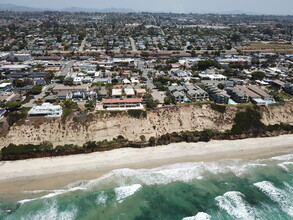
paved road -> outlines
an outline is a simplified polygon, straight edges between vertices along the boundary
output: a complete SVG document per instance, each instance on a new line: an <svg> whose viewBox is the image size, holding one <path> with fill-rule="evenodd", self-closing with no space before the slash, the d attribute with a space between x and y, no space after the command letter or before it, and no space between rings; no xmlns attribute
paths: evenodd
<svg viewBox="0 0 293 220"><path fill-rule="evenodd" d="M135 41L130 35L129 39L131 43L132 51L137 51L136 44L135 46Z"/></svg>
<svg viewBox="0 0 293 220"><path fill-rule="evenodd" d="M83 41L82 41L78 51L80 52L84 51L84 47L86 42L86 38L84 38Z"/></svg>
<svg viewBox="0 0 293 220"><path fill-rule="evenodd" d="M62 76L67 77L69 73L69 72L72 67L74 63L74 61L70 61L64 65L62 69L59 73L59 74L56 75L58 76Z"/></svg>
<svg viewBox="0 0 293 220"><path fill-rule="evenodd" d="M143 61L138 61L138 68L143 71L142 76L147 79L147 80L146 84L148 88L152 89L156 88L154 84L153 85L153 80L148 77L148 71L146 68L145 70L144 63Z"/></svg>
<svg viewBox="0 0 293 220"><path fill-rule="evenodd" d="M47 91L51 88L55 87L57 85L55 83L48 85L44 86L41 93L37 95L27 103L21 106L26 107L32 107L34 106L34 102L40 99L43 99L45 96Z"/></svg>

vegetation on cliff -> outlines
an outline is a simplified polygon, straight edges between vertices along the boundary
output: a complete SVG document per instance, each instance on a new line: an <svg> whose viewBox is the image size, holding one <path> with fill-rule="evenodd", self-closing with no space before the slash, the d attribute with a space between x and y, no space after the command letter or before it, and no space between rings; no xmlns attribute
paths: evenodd
<svg viewBox="0 0 293 220"><path fill-rule="evenodd" d="M233 114L234 122L231 130L227 130L224 132L220 132L216 130L208 129L201 131L184 131L168 133L155 137L151 137L147 140L144 135L140 135L140 141L130 141L121 136L118 137L111 140L97 141L91 141L86 143L81 146L70 144L60 145L55 147L49 142L44 142L37 145L30 144L24 145L18 145L10 144L2 149L1 154L1 160L14 160L41 157L67 155L73 154L88 153L98 151L104 151L127 147L140 147L163 145L180 142L188 142L209 141L213 139L217 140L256 137L274 136L284 134L293 133L293 125L286 124L282 123L273 125L265 125L262 121L263 114L267 114L268 109L264 108L260 108L256 106L247 104L249 105L242 105L237 107L236 114ZM89 122L94 120L94 118L103 118L121 116L131 117L139 119L147 117L147 112L140 110L131 110L126 112L98 112L95 114L85 114L75 115L72 125L77 125L79 122L86 126ZM223 116L233 108L216 104L209 107ZM71 103L67 103L67 109L74 108Z"/></svg>

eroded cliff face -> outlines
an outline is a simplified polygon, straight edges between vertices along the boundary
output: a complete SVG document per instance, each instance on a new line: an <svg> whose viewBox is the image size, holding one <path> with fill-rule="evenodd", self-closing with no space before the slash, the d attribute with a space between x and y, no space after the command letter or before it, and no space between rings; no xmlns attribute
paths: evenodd
<svg viewBox="0 0 293 220"><path fill-rule="evenodd" d="M148 111L146 118L136 119L125 114L112 117L98 117L86 123L74 123L71 119L65 123L58 121L45 122L36 126L29 123L23 125L19 125L11 127L7 134L0 138L0 148L6 146L10 143L17 144L38 144L44 141L50 141L55 145L74 144L81 145L89 141L99 141L107 139L110 140L116 136L121 135L130 140L140 140L140 136L144 135L147 139L151 137L157 137L167 133L186 131L201 131L205 129L213 129L223 131L232 129L233 124L233 120L237 112L237 108L232 106L227 107L225 113L220 113L211 109L209 105L197 106L199 105L184 106L168 108L163 108L156 110ZM261 110L263 114L263 123L267 124L293 123L293 101L282 106L263 107Z"/></svg>
<svg viewBox="0 0 293 220"><path fill-rule="evenodd" d="M293 124L293 101L289 101L291 102L286 102L285 105L281 106L274 105L266 107L262 107L261 109L262 115L262 122L266 125L271 125L283 123L288 124Z"/></svg>

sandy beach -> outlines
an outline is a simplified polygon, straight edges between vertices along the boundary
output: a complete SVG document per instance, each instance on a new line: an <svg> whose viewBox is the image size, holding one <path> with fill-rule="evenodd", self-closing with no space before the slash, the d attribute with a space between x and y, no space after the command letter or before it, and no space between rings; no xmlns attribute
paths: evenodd
<svg viewBox="0 0 293 220"><path fill-rule="evenodd" d="M185 162L208 161L216 161L229 158L250 160L251 159L262 158L289 153L293 153L293 135L285 135L276 137L246 139L231 141L213 141L206 143L202 142L196 143L178 143L165 146L152 147L141 149L131 149L133 148L120 149L111 151L61 157L33 159L20 161L4 162L0 162L0 197L12 196L26 190L56 189L64 187L68 184L76 181L94 179L115 169L124 168L130 168L134 169L145 168L152 168L172 164Z"/></svg>

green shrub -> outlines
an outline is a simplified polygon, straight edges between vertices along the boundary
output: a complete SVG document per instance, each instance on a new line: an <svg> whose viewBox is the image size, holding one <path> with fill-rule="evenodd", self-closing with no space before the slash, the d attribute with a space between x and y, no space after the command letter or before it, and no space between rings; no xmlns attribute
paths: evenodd
<svg viewBox="0 0 293 220"><path fill-rule="evenodd" d="M48 142L44 142L38 145L29 144L23 145L18 145L10 144L6 147L4 147L1 151L3 156L14 155L20 155L25 154L36 153L47 152L53 150L53 146L52 143Z"/></svg>
<svg viewBox="0 0 293 220"><path fill-rule="evenodd" d="M9 112L7 116L7 121L9 125L10 126L11 126L22 119L23 119L28 116L27 115L27 114L30 108L24 108L19 111Z"/></svg>
<svg viewBox="0 0 293 220"><path fill-rule="evenodd" d="M261 121L261 119L262 117L260 112L254 109L250 108L249 107L246 111L237 113L234 119L235 124L233 126L231 130L231 133L236 134L238 134L250 132L257 132L262 131L265 127L265 126Z"/></svg>
<svg viewBox="0 0 293 220"><path fill-rule="evenodd" d="M147 115L146 111L142 110L128 110L127 112L129 116L136 118L146 118L147 116Z"/></svg>
<svg viewBox="0 0 293 220"><path fill-rule="evenodd" d="M150 137L149 139L149 143L152 147L153 146L156 144L156 140L155 137Z"/></svg>
<svg viewBox="0 0 293 220"><path fill-rule="evenodd" d="M226 110L226 106L225 105L221 105L213 103L211 104L211 108L215 111L222 113L225 113Z"/></svg>

